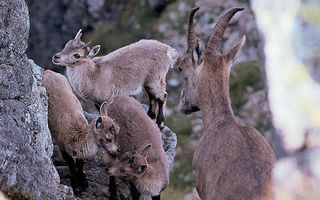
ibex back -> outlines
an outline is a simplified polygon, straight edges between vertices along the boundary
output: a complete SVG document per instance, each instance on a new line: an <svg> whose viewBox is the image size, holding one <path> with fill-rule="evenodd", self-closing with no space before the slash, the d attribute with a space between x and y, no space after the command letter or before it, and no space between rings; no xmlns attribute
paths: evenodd
<svg viewBox="0 0 320 200"><path fill-rule="evenodd" d="M189 20L188 41L188 47L187 52L179 65L185 84L184 88L182 92L179 106L179 110L186 114L201 110L204 123L204 132L194 156L193 163L196 174L196 185L199 195L202 200L238 199L245 200L253 199L260 200L265 196L271 179L272 168L275 161L275 156L272 149L266 140L257 130L252 127L241 125L237 122L231 107L231 103L229 93L229 75L230 69L238 53L245 41L245 36L233 47L225 54L220 53L220 48L223 34L230 20L235 13L244 9L238 8L233 8L226 12L219 20L215 26L211 34L206 49L200 39L196 37L193 25L193 17L195 13L199 8L194 8L191 12Z"/></svg>

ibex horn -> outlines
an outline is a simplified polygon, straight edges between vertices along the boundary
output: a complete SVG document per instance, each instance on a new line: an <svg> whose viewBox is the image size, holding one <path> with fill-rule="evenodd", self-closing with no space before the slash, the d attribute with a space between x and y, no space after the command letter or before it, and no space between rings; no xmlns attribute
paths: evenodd
<svg viewBox="0 0 320 200"><path fill-rule="evenodd" d="M220 48L223 35L227 26L229 22L236 12L243 10L245 9L243 8L233 8L228 11L222 16L220 17L218 21L214 27L213 32L212 32L207 45L206 51L211 54L220 54Z"/></svg>
<svg viewBox="0 0 320 200"><path fill-rule="evenodd" d="M199 10L200 7L196 7L192 9L189 17L189 21L188 34L188 50L186 51L191 52L192 52L195 46L196 42L196 36L193 23L193 19L195 14L197 10Z"/></svg>
<svg viewBox="0 0 320 200"><path fill-rule="evenodd" d="M76 35L74 39L76 41L80 39L82 34L81 31L82 33L82 29L80 29Z"/></svg>

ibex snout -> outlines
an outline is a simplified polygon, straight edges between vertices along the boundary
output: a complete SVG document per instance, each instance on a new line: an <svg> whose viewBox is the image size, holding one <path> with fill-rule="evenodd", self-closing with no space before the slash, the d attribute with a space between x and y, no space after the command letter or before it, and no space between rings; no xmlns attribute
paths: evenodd
<svg viewBox="0 0 320 200"><path fill-rule="evenodd" d="M113 156L116 156L120 151L117 145L113 144L109 144L111 145L106 145L108 149L108 153Z"/></svg>
<svg viewBox="0 0 320 200"><path fill-rule="evenodd" d="M57 65L60 64L59 59L62 57L58 54L60 53L55 54L52 58L52 62Z"/></svg>

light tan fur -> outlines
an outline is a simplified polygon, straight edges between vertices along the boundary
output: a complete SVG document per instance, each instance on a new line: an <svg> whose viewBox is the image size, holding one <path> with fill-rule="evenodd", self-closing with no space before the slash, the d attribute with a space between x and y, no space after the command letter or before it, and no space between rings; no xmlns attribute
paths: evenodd
<svg viewBox="0 0 320 200"><path fill-rule="evenodd" d="M114 169L109 170L114 173L118 172L120 168L126 172L120 176L130 180L134 178L134 184L142 196L155 196L160 194L160 192L166 188L169 182L168 161L162 145L161 132L153 121L146 114L141 104L131 97L127 97L123 96L114 98L113 103L109 105L108 110L109 115L120 125L119 138L119 144L121 148L121 153L122 155L135 149L137 149L137 154L145 157L147 162L147 168L145 172L141 174L137 173L136 171L128 172L129 167L124 166L123 162L113 166ZM136 166L140 166L144 163L141 157L134 160L140 164ZM148 148L148 144L153 145Z"/></svg>
<svg viewBox="0 0 320 200"><path fill-rule="evenodd" d="M46 70L44 74L43 85L46 88L48 96L48 123L52 135L58 144L61 151L65 151L72 157L82 159L93 156L97 151L99 146L101 146L111 153L116 154L118 149L117 141L116 140L118 127L108 115L103 115L94 120L89 125L83 114L83 110L80 103L76 97L72 92L72 90L66 78L62 75L49 70ZM114 131L109 129L114 126ZM102 122L97 123L98 118ZM98 123L100 127L96 127Z"/></svg>
<svg viewBox="0 0 320 200"><path fill-rule="evenodd" d="M155 40L141 40L135 43L123 47L107 55L100 57L93 57L100 50L100 45L96 46L91 49L80 40L81 34L81 29L74 40L70 40L62 51L56 54L52 59L54 64L65 66L67 67L66 73L72 87L80 98L92 101L96 103L101 103L104 101L109 101L113 96L132 95L139 93L144 88L149 95L150 101L155 100L159 105L159 116L157 120L159 127L164 119L164 108L167 97L166 88L166 75L170 67L173 67L178 57L177 51L167 45ZM150 117L155 118L155 114L150 111ZM73 55L77 54L81 57L77 58Z"/></svg>
<svg viewBox="0 0 320 200"><path fill-rule="evenodd" d="M189 21L188 44L188 51L179 66L185 81L185 85L181 95L179 110L186 114L200 110L204 121L204 129L202 137L194 155L193 164L196 174L196 188L202 200L208 200L237 199L246 200L250 199L259 200L263 198L267 193L271 177L272 170L275 160L275 155L272 149L264 137L255 128L248 126L243 126L238 123L231 107L231 102L229 94L229 72L238 52L244 44L245 37L225 54L220 54L220 47L223 33L229 21L234 14L242 9L235 8L230 10L220 18L212 33L206 48L202 45L201 39L197 38L193 29L193 15L200 8L194 8L191 13Z"/></svg>

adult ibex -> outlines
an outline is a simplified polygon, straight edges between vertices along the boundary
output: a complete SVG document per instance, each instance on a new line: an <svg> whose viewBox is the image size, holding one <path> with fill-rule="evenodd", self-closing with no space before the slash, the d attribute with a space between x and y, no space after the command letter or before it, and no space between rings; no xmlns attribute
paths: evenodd
<svg viewBox="0 0 320 200"><path fill-rule="evenodd" d="M82 159L90 158L95 155L99 147L101 147L109 153L114 155L118 153L118 144L117 135L119 131L119 127L107 114L107 105L105 102L101 107L100 115L89 124L88 123L83 113L83 110L80 103L72 91L67 79L62 75L49 70L46 70L44 74L43 86L46 88L48 96L48 123L52 136L58 144L64 159L66 160L72 175L72 185L75 193L79 193L87 186L87 182L83 170L84 163ZM73 162L75 158L76 163Z"/></svg>
<svg viewBox="0 0 320 200"><path fill-rule="evenodd" d="M196 174L196 188L202 200L237 199L244 199L242 200L254 199L258 200L265 196L267 188L271 179L272 168L275 161L275 156L272 149L264 137L253 127L240 125L237 121L232 110L229 92L229 75L230 69L245 41L245 36L226 53L221 53L220 48L223 35L229 21L236 12L243 10L243 8L232 8L220 17L211 34L206 49L202 42L196 35L194 30L193 21L194 14L199 8L192 9L189 19L188 40L188 48L186 53L179 66L185 83L184 87L182 91L179 106L179 110L186 114L201 110L204 123L204 129L202 137L194 155L193 164Z"/></svg>
<svg viewBox="0 0 320 200"><path fill-rule="evenodd" d="M100 45L95 46L91 49L88 47L90 42L86 44L80 40L81 34L81 28L74 39L67 42L63 50L53 56L52 60L55 65L67 66L66 72L69 80L72 87L80 98L92 101L99 105L104 101L109 101L113 96L132 95L139 93L144 88L148 95L150 100L150 105L148 115L154 120L156 116L155 112L158 104L159 108L156 122L161 129L164 125L164 110L167 98L166 87L166 75L170 67L173 67L178 57L177 51L167 45L154 40L141 40L137 42L121 48L107 55L100 57L93 57L100 51Z"/></svg>

